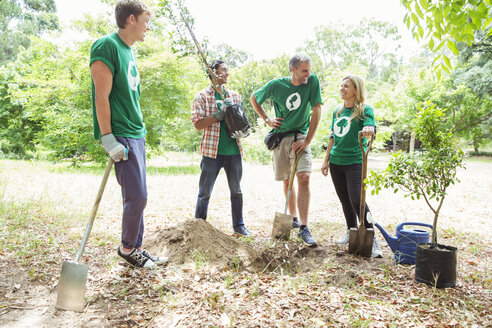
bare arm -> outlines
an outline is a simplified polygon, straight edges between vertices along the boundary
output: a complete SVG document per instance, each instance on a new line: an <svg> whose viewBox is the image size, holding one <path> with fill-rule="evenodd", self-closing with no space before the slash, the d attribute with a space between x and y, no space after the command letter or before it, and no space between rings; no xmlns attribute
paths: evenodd
<svg viewBox="0 0 492 328"><path fill-rule="evenodd" d="M334 143L334 138L329 138L329 141L327 147L325 156L324 161L322 165L321 170L322 174L326 176L328 175L329 161L330 157L330 153L333 147Z"/></svg>
<svg viewBox="0 0 492 328"><path fill-rule="evenodd" d="M200 131L209 127L214 123L218 121L213 114L199 120L194 123L195 129L198 131Z"/></svg>
<svg viewBox="0 0 492 328"><path fill-rule="evenodd" d="M112 132L111 123L111 112L109 100L109 97L112 87L113 76L111 71L108 66L101 61L96 61L91 64L91 73L95 88L95 99L96 113L99 126L102 135L104 135Z"/></svg>
<svg viewBox="0 0 492 328"><path fill-rule="evenodd" d="M305 139L301 139L293 143L292 147L293 151L297 152L309 146L314 136L320 121L321 115L321 104L319 103L312 107L312 114L309 128Z"/></svg>
<svg viewBox="0 0 492 328"><path fill-rule="evenodd" d="M265 121L269 118L267 114L261 105L258 104L254 95L253 93L250 98L251 103L254 109L260 117L264 120L266 124L274 129L279 129L282 124L282 122L283 118L278 118L270 119L269 122Z"/></svg>
<svg viewBox="0 0 492 328"><path fill-rule="evenodd" d="M308 146L311 142L318 127L321 116L321 104L319 103L312 108L312 114L309 129L306 137L305 140L308 144Z"/></svg>

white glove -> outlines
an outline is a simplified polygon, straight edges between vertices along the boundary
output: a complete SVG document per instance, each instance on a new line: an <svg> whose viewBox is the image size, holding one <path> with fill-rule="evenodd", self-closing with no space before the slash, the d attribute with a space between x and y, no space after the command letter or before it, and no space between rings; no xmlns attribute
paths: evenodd
<svg viewBox="0 0 492 328"><path fill-rule="evenodd" d="M125 161L128 159L128 150L119 142L117 140L112 133L109 133L101 137L101 143L105 150L113 160L114 162L118 162L122 160Z"/></svg>
<svg viewBox="0 0 492 328"><path fill-rule="evenodd" d="M251 129L249 129L245 132L241 131L241 130L233 132L232 135L232 137L237 139L239 138L243 138L247 137L251 133Z"/></svg>
<svg viewBox="0 0 492 328"><path fill-rule="evenodd" d="M229 107L233 105L234 103L232 99L233 98L225 98L223 101L224 110L227 107Z"/></svg>

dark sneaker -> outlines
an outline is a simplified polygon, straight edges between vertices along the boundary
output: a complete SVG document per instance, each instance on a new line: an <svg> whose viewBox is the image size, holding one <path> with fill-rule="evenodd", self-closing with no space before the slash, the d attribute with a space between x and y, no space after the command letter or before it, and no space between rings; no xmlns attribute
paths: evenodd
<svg viewBox="0 0 492 328"><path fill-rule="evenodd" d="M377 258L382 258L383 256L382 251L379 246L377 241L376 238L373 238L372 253L372 257Z"/></svg>
<svg viewBox="0 0 492 328"><path fill-rule="evenodd" d="M133 266L135 267L142 268L148 268L155 267L155 263L150 259L146 257L139 251L135 248L130 254L123 254L120 249L119 245L117 249L117 254L124 259Z"/></svg>
<svg viewBox="0 0 492 328"><path fill-rule="evenodd" d="M348 244L349 242L350 230L348 229L343 237L342 237L336 241L336 244L343 245Z"/></svg>
<svg viewBox="0 0 492 328"><path fill-rule="evenodd" d="M247 236L251 236L251 234L249 230L243 225L242 225L235 228L234 229L234 233L238 235Z"/></svg>
<svg viewBox="0 0 492 328"><path fill-rule="evenodd" d="M312 237L308 228L307 227L298 232L298 236L303 242L309 246L317 246L318 244L316 240Z"/></svg>
<svg viewBox="0 0 492 328"><path fill-rule="evenodd" d="M292 223L292 228L296 229L299 228L300 228L300 224L298 218L296 217L294 217Z"/></svg>
<svg viewBox="0 0 492 328"><path fill-rule="evenodd" d="M142 255L149 259L157 265L163 265L167 263L168 262L168 258L166 257L162 257L154 256L149 253L144 249L143 249L140 251Z"/></svg>

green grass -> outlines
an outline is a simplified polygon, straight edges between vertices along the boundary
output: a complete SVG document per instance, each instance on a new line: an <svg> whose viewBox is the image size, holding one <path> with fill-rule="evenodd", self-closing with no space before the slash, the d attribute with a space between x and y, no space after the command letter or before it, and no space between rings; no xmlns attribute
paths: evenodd
<svg viewBox="0 0 492 328"><path fill-rule="evenodd" d="M58 261L53 255L53 253L61 247L60 238L68 233L71 221L62 213L54 213L52 209L47 208L45 204L35 201L14 202L6 201L2 197L0 200L0 249L4 250L5 254L27 269L29 276L32 281L39 281L44 282L52 278L46 269L47 266L51 266Z"/></svg>
<svg viewBox="0 0 492 328"><path fill-rule="evenodd" d="M209 261L206 255L201 253L198 249L194 249L191 255L194 261L196 271L199 271L200 269L205 267L208 266Z"/></svg>
<svg viewBox="0 0 492 328"><path fill-rule="evenodd" d="M147 169L147 174L151 176L154 175L163 175L167 176L182 175L195 175L200 173L200 167L196 165L191 165L189 166L168 166L164 167L148 166ZM79 174L102 175L106 167L98 165L74 166L53 166L48 167L48 171L52 173L63 174Z"/></svg>
<svg viewBox="0 0 492 328"><path fill-rule="evenodd" d="M173 175L194 175L198 174L202 171L201 170L199 166L194 165L192 166L177 166L161 167L157 167L151 166L147 167L147 173L150 175L164 175L168 176Z"/></svg>

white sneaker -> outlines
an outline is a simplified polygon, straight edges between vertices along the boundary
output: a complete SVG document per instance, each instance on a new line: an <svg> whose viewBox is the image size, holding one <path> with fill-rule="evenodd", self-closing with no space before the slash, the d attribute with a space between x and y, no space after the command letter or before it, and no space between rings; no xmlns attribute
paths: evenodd
<svg viewBox="0 0 492 328"><path fill-rule="evenodd" d="M342 237L336 241L336 244L343 245L348 244L349 240L350 233L350 229L349 228L346 232L346 234Z"/></svg>
<svg viewBox="0 0 492 328"><path fill-rule="evenodd" d="M382 250L381 250L375 237L373 238L372 253L372 257L377 258L381 258L383 257Z"/></svg>
<svg viewBox="0 0 492 328"><path fill-rule="evenodd" d="M143 256L149 259L157 265L163 265L167 263L168 262L168 258L164 256L159 257L157 256L152 255L146 250L142 248L141 253Z"/></svg>
<svg viewBox="0 0 492 328"><path fill-rule="evenodd" d="M133 249L131 253L127 254L123 253L120 246L118 246L117 250L117 254L124 259L129 263L135 267L142 268L151 268L156 266L154 262L150 259L141 254L141 253L137 248Z"/></svg>

